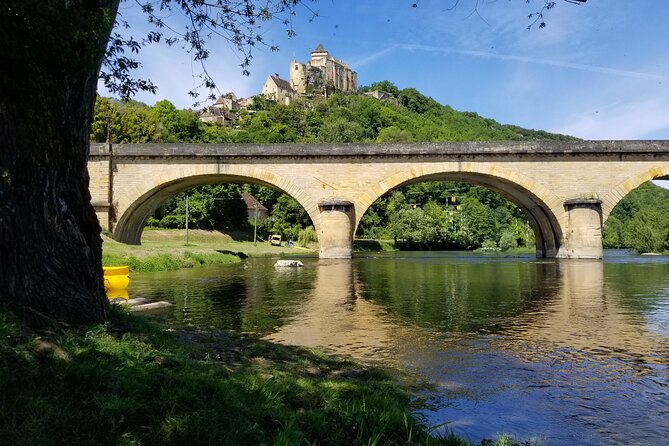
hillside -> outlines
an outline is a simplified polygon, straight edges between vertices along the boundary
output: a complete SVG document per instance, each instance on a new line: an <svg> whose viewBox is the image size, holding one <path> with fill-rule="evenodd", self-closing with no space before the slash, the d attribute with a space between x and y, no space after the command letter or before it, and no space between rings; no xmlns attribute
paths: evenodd
<svg viewBox="0 0 669 446"><path fill-rule="evenodd" d="M137 102L120 102L106 98L98 98L91 139L100 143L108 138L116 143L183 142L226 143L300 143L489 141L518 140L569 140L573 137L502 124L472 112L461 112L441 104L412 88L400 90L387 80L360 89L360 94L334 94L329 97L300 98L285 106L257 96L251 106L238 112L231 126L201 122L194 111L179 110L166 99L151 107ZM508 249L533 246L534 238L525 217L516 206L485 188L449 181L410 185L390 192L375 203L364 215L356 235L361 238L387 238L396 240L396 246L412 249ZM308 215L295 201L279 192L259 185L207 185L189 192L191 202L190 227L231 231L249 229L244 213L233 199L243 191L251 193L270 209L270 218L260 224L258 230L261 237L280 232L285 239L301 240L306 244L316 239ZM614 211L605 227L604 238L605 247L632 247L641 252L666 250L669 230L669 192L648 183L626 197ZM148 222L152 227L183 228L185 224L184 202L182 194L167 202ZM365 90L381 92L384 100L364 95ZM214 200L213 197L227 197L227 201Z"/></svg>
<svg viewBox="0 0 669 446"><path fill-rule="evenodd" d="M362 89L361 91L372 89L388 93L391 97L381 100L361 94L336 93L328 97L300 98L287 105L278 104L257 96L252 106L239 112L232 126L225 126L200 122L193 111L179 110L167 100L160 101L151 107L135 102L122 103L106 98L98 98L91 141L102 142L107 141L108 129L110 142L125 143L169 142L254 143L306 142L338 143L343 142L433 142L456 141L529 140L562 140L575 138L503 124L471 112L461 112L441 104L412 88L400 90L387 80Z"/></svg>

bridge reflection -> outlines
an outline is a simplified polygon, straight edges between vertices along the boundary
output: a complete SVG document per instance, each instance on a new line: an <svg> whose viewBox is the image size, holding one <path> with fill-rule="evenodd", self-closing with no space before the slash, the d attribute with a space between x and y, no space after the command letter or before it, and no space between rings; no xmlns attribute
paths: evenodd
<svg viewBox="0 0 669 446"><path fill-rule="evenodd" d="M314 286L308 297L294 308L294 316L267 338L276 341L326 349L363 360L375 359L393 363L434 361L446 347L463 339L482 339L524 356L526 351L530 357L538 344L542 350L567 350L632 361L667 363L669 356L666 340L648 330L644 309L629 304L614 283L605 283L605 263L594 261L507 262L499 264L431 263L422 259L407 260L361 259L357 261L319 261L315 266ZM659 280L654 286L663 286Z"/></svg>

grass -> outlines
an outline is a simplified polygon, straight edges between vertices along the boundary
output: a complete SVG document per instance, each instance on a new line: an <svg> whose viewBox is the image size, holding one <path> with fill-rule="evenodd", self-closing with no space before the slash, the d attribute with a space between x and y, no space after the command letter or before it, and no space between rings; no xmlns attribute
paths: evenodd
<svg viewBox="0 0 669 446"><path fill-rule="evenodd" d="M103 266L129 265L131 272L167 271L213 264L223 264L236 263L246 257L261 257L265 256L288 257L312 256L317 255L317 251L291 248L271 246L265 241L258 241L255 246L253 242L243 241L235 241L230 236L214 231L189 230L189 244L185 244L185 230L145 230L142 239L142 244L138 246L128 245L117 242L103 235Z"/></svg>
<svg viewBox="0 0 669 446"><path fill-rule="evenodd" d="M396 250L392 240L386 240L364 239L356 239L353 244L354 252L371 252L392 251Z"/></svg>
<svg viewBox="0 0 669 446"><path fill-rule="evenodd" d="M409 395L388 372L374 368L363 368L350 362L327 358L323 354L300 348L281 346L230 332L167 331L163 327L114 307L110 323L83 329L44 334L32 333L7 314L0 313L0 437L0 444L27 445L85 444L114 445L227 445L308 445L312 444L341 445L467 444L455 435L431 436L427 430L410 412Z"/></svg>
<svg viewBox="0 0 669 446"><path fill-rule="evenodd" d="M141 257L137 257L133 255L111 254L103 253L102 261L104 266L113 266L128 265L131 271L136 272L171 271L183 268L189 268L206 265L217 264L226 264L237 263L241 261L238 255L226 253L194 253L190 251L185 251L180 255L166 254L157 254Z"/></svg>

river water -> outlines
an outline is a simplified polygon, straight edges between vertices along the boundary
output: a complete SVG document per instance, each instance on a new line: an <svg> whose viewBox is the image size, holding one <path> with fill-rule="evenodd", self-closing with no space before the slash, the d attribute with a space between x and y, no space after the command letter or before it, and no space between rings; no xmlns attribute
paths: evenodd
<svg viewBox="0 0 669 446"><path fill-rule="evenodd" d="M451 429L475 442L504 433L521 440L533 440L545 445L667 444L669 437L669 258L660 256L633 256L621 251L606 252L604 261L559 261L520 257L485 256L470 253L436 252L375 254L350 260L304 259L305 268L273 268L275 259L249 259L238 265L132 275L130 296L173 301L176 305L164 314L174 326L210 329L230 329L257 334L275 342L316 347L366 363L395 368L435 385L424 392L428 407L420 412L433 427L446 422Z"/></svg>

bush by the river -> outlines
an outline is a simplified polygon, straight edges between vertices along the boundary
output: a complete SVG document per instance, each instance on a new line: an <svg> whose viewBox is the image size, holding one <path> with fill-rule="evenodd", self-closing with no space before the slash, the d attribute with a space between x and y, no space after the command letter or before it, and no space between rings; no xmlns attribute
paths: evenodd
<svg viewBox="0 0 669 446"><path fill-rule="evenodd" d="M189 268L206 265L221 264L229 264L241 262L240 256L226 253L195 253L186 251L182 254L159 254L143 256L138 257L130 254L111 254L103 252L102 261L103 266L115 266L128 265L132 272L174 271L183 268Z"/></svg>

